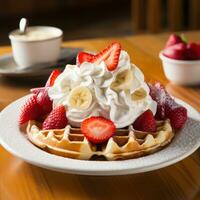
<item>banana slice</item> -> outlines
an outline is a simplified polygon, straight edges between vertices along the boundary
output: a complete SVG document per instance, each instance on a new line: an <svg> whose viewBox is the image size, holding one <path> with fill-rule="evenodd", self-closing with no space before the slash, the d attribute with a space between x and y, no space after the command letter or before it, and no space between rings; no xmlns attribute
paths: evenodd
<svg viewBox="0 0 200 200"><path fill-rule="evenodd" d="M73 88L70 93L69 96L69 101L68 99L69 105L70 106L77 109L82 109L80 110L86 109L91 105L92 101L92 96L91 92L87 87L83 86L78 86L74 88Z"/></svg>
<svg viewBox="0 0 200 200"><path fill-rule="evenodd" d="M136 101L144 99L147 95L146 91L142 88L139 89L135 91L135 92L131 94L131 99L134 101Z"/></svg>
<svg viewBox="0 0 200 200"><path fill-rule="evenodd" d="M133 79L133 75L131 70L128 69L123 71L118 74L117 75L115 79L111 84L111 88L116 91L127 90L131 88Z"/></svg>

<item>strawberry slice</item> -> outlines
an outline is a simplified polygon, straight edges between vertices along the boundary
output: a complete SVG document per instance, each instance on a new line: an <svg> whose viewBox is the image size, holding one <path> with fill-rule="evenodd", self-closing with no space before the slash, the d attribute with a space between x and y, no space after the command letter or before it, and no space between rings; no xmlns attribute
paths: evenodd
<svg viewBox="0 0 200 200"><path fill-rule="evenodd" d="M119 43L115 42L111 44L106 48L96 55L95 56L93 61L91 62L99 63L103 61L106 63L107 67L108 70L110 71L115 70L118 64L119 60L119 58L121 50L121 45Z"/></svg>
<svg viewBox="0 0 200 200"><path fill-rule="evenodd" d="M93 62L94 58L94 55L84 52L79 52L78 56L77 54L77 59L76 60L77 66L79 66L84 62Z"/></svg>
<svg viewBox="0 0 200 200"><path fill-rule="evenodd" d="M51 112L47 117L43 123L42 127L44 130L55 129L60 129L65 128L66 124L67 126L68 120L66 116L66 110L64 106L62 105L61 105L57 107L53 110Z"/></svg>
<svg viewBox="0 0 200 200"><path fill-rule="evenodd" d="M183 43L183 41L181 37L179 35L175 34L171 34L167 42L166 43L165 48L167 48L174 45L179 43Z"/></svg>
<svg viewBox="0 0 200 200"><path fill-rule="evenodd" d="M81 125L81 130L82 132L88 140L95 144L97 144L105 142L111 137L112 137L116 130L116 128L113 122L109 120L99 116L100 117L96 117L94 116L84 120Z"/></svg>
<svg viewBox="0 0 200 200"><path fill-rule="evenodd" d="M146 111L141 115L137 118L133 124L134 129L137 130L147 132L156 132L157 128L156 124L156 120L154 118L153 114L151 110L148 110Z"/></svg>
<svg viewBox="0 0 200 200"><path fill-rule="evenodd" d="M21 125L29 121L30 120L36 120L40 118L41 114L41 107L37 102L37 97L36 95L32 95L32 96L28 98L28 99L23 106L22 106L20 115L19 120L19 124Z"/></svg>
<svg viewBox="0 0 200 200"><path fill-rule="evenodd" d="M58 69L54 69L56 70L53 70L48 79L46 83L45 87L49 87L53 86L56 79L61 73L62 72Z"/></svg>

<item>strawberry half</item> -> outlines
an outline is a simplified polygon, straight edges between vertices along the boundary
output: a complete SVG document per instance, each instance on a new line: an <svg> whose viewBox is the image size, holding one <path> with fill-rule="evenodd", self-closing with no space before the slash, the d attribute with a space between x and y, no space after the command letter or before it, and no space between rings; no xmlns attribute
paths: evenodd
<svg viewBox="0 0 200 200"><path fill-rule="evenodd" d="M58 69L54 69L56 70L53 70L48 79L46 83L45 87L49 87L53 86L56 79L61 73L62 72Z"/></svg>
<svg viewBox="0 0 200 200"><path fill-rule="evenodd" d="M148 110L146 111L141 115L137 118L133 124L134 129L137 130L147 132L156 132L157 128L156 124L156 120L154 118L153 114L151 110Z"/></svg>
<svg viewBox="0 0 200 200"><path fill-rule="evenodd" d="M84 52L79 52L79 54L77 56L76 60L77 66L79 66L84 62L93 62L94 58L94 55Z"/></svg>
<svg viewBox="0 0 200 200"><path fill-rule="evenodd" d="M19 120L19 124L21 125L29 121L30 120L36 120L40 118L42 110L40 105L37 102L37 97L36 95L32 95L32 96L28 98L28 99L23 106L22 106L20 115Z"/></svg>
<svg viewBox="0 0 200 200"><path fill-rule="evenodd" d="M116 128L113 122L100 116L98 117L96 117L94 116L84 120L81 124L81 130L82 132L88 140L95 144L97 144L105 142L111 137L112 137L116 130Z"/></svg>
<svg viewBox="0 0 200 200"><path fill-rule="evenodd" d="M43 123L42 127L44 130L55 129L60 129L65 128L66 124L67 126L68 120L66 116L66 110L64 106L62 105L61 105L52 110L50 114L47 117Z"/></svg>
<svg viewBox="0 0 200 200"><path fill-rule="evenodd" d="M106 63L107 67L108 70L110 71L115 70L118 64L119 60L119 58L121 50L121 45L119 43L115 42L111 44L106 48L96 55L95 56L93 62L98 63L102 62L103 60Z"/></svg>

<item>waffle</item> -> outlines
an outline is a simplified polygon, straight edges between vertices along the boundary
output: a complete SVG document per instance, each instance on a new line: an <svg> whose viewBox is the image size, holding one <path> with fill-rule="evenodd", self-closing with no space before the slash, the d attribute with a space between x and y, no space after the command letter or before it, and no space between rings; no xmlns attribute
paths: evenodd
<svg viewBox="0 0 200 200"><path fill-rule="evenodd" d="M81 132L80 128L74 128L68 125L63 129L45 130L40 130L41 124L35 121L29 121L27 128L27 135L29 139L33 144L42 149L53 154L65 157L77 159L88 160L117 160L134 158L153 153L153 152L157 151L166 145L173 139L174 133L168 120L163 121L157 121L157 133L142 132L134 130L131 125L125 129L117 129L116 133L107 142L100 145L95 145L88 141Z"/></svg>

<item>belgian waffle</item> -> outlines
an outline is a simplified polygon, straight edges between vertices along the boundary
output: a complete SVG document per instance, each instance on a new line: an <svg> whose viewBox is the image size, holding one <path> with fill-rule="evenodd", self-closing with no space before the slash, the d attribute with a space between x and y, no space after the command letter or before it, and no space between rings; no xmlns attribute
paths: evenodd
<svg viewBox="0 0 200 200"><path fill-rule="evenodd" d="M81 132L80 128L75 128L68 125L63 129L45 130L41 130L41 124L35 121L29 121L27 128L27 135L29 139L33 144L42 149L50 153L65 157L77 159L88 160L98 159L113 160L128 159L143 156L157 151L166 145L171 142L172 138L174 137L174 133L170 124L168 120L163 121L157 121L157 132L153 133L146 132L142 132L134 130L132 125L125 129L117 129L116 133L107 142L100 145L95 145L88 141Z"/></svg>

